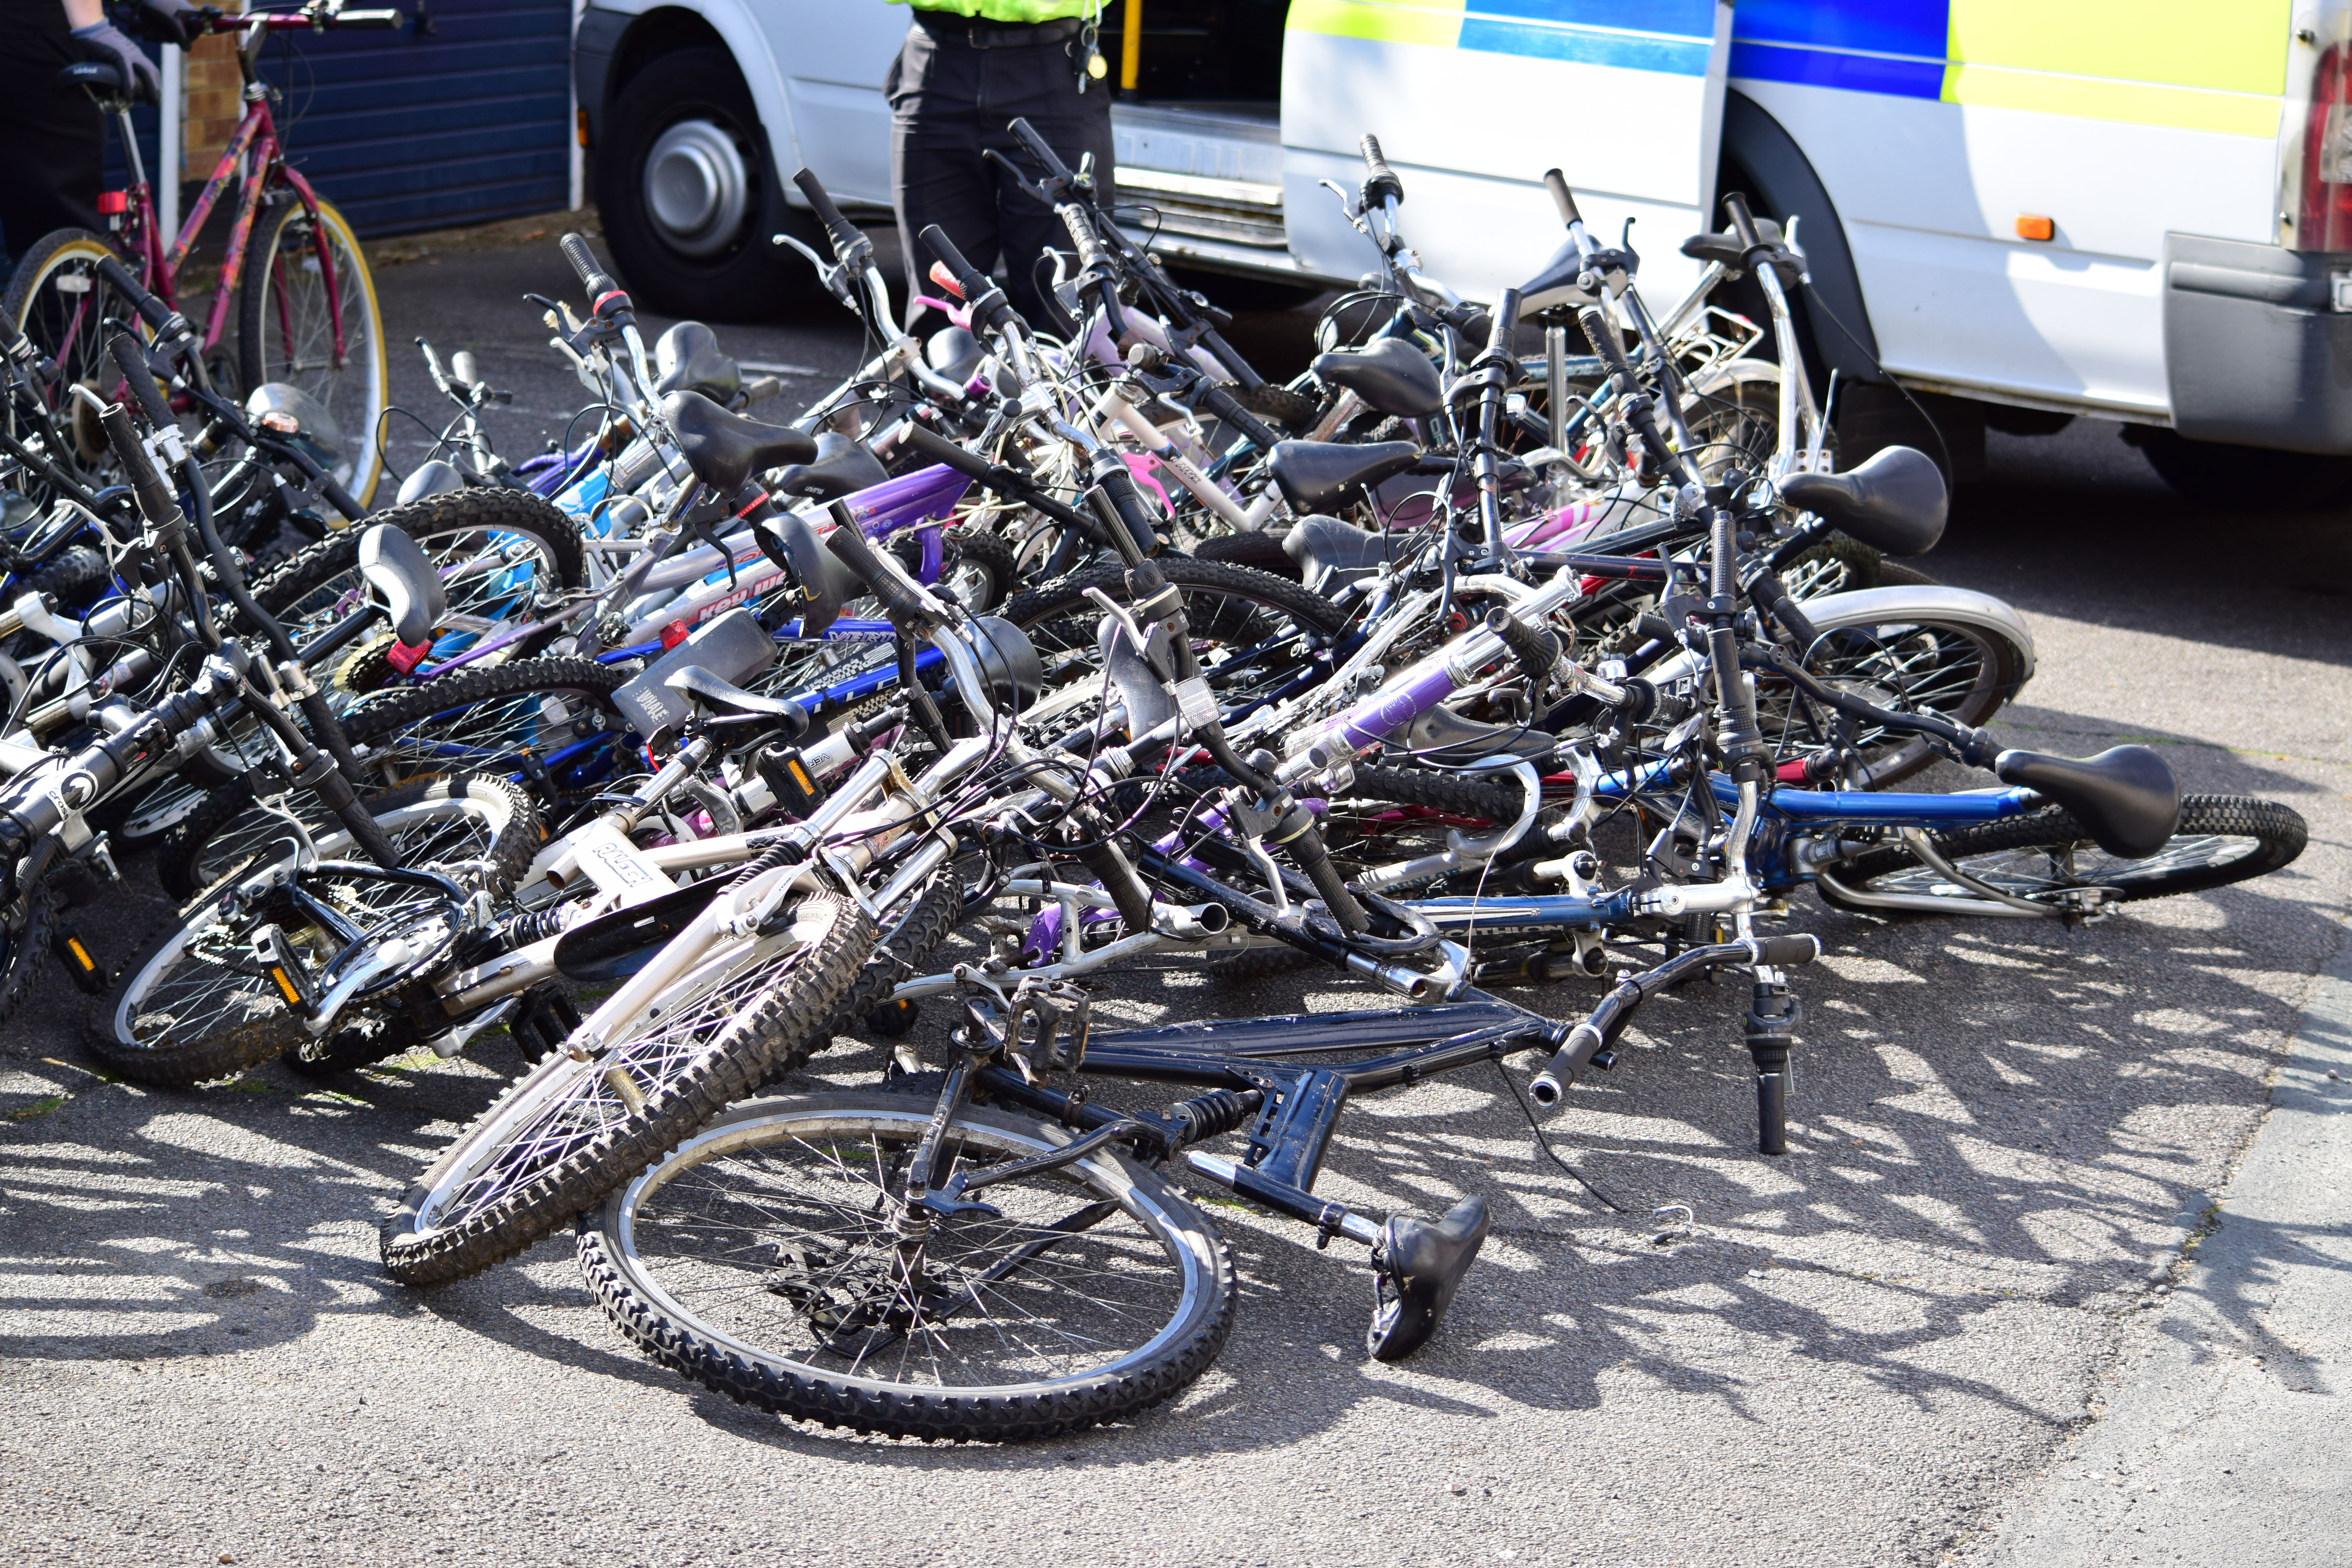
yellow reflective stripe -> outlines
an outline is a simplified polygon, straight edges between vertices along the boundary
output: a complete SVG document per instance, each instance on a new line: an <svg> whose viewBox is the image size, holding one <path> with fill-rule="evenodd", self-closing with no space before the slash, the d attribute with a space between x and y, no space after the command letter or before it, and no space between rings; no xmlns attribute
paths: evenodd
<svg viewBox="0 0 2352 1568"><path fill-rule="evenodd" d="M1287 16L1286 30L1393 43L1415 44L1442 48L1455 47L1461 30L1465 0L1293 0Z"/></svg>
<svg viewBox="0 0 2352 1568"><path fill-rule="evenodd" d="M2000 67L2116 81L2277 96L2284 92L2290 0L1948 0L1947 58L1955 65Z"/></svg>
<svg viewBox="0 0 2352 1568"><path fill-rule="evenodd" d="M2281 98L1969 64L1947 67L1941 97L1945 102L2032 110L2047 113L2270 139L2277 134L2282 101Z"/></svg>

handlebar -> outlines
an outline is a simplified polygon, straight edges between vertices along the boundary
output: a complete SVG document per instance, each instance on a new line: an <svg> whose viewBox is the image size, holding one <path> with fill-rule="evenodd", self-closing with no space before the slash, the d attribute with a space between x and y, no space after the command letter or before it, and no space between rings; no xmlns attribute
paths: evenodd
<svg viewBox="0 0 2352 1568"><path fill-rule="evenodd" d="M807 200L829 236L837 259L846 262L850 253L861 245L870 245L863 232L846 219L813 171L803 166L793 174L793 182Z"/></svg>
<svg viewBox="0 0 2352 1568"><path fill-rule="evenodd" d="M1581 218L1573 195L1560 170L1554 168L1547 171L1543 177L1546 185L1551 195L1564 226L1580 224Z"/></svg>
<svg viewBox="0 0 2352 1568"><path fill-rule="evenodd" d="M1521 310L1522 295L1517 288L1506 288L1491 317L1486 357L1499 356L1515 358L1513 347Z"/></svg>
<svg viewBox="0 0 2352 1568"><path fill-rule="evenodd" d="M602 314L604 300L613 295L619 294L625 307L628 299L615 280L603 270L582 237L576 233L567 232L560 237L559 244L562 253L578 276L590 299L592 310Z"/></svg>
<svg viewBox="0 0 2352 1568"><path fill-rule="evenodd" d="M919 236L923 243L950 273L976 324L992 327L1008 318L1028 326L991 278L976 269L938 225L925 226Z"/></svg>
<svg viewBox="0 0 2352 1568"><path fill-rule="evenodd" d="M1023 146L1047 172L1049 176L1069 185L1076 184L1076 175L1063 162L1025 117L1016 117L1010 123L1010 129Z"/></svg>
<svg viewBox="0 0 2352 1568"><path fill-rule="evenodd" d="M137 342L129 333L119 333L109 343L109 351L124 377L130 390L150 424L160 431L174 422L167 405L157 389L155 376Z"/></svg>
<svg viewBox="0 0 2352 1568"><path fill-rule="evenodd" d="M1734 192L1725 195L1724 204L1734 230L1744 248L1751 250L1763 244L1746 198L1742 193Z"/></svg>
<svg viewBox="0 0 2352 1568"><path fill-rule="evenodd" d="M159 531L184 530L185 525L171 489L165 485L135 432L127 411L119 404L108 405L100 421L130 483L141 512L149 525ZM201 592L201 584L188 585L193 591ZM148 374L142 363L138 373L141 376Z"/></svg>
<svg viewBox="0 0 2352 1568"><path fill-rule="evenodd" d="M1401 205L1404 199L1404 192L1400 179L1385 161L1380 142L1375 135L1367 132L1360 140L1360 149L1368 172L1361 189L1362 201L1367 209L1390 200Z"/></svg>
<svg viewBox="0 0 2352 1568"><path fill-rule="evenodd" d="M1539 699L1541 684L1549 679L1559 658L1559 646L1552 634L1534 628L1502 606L1490 608L1483 625L1504 643L1524 673L1537 689L1530 696Z"/></svg>
<svg viewBox="0 0 2352 1568"><path fill-rule="evenodd" d="M902 626L914 626L929 630L946 624L951 618L949 611L926 590L908 577L894 560L876 550L864 535L845 501L835 500L828 510L835 526L826 542L829 552L880 597L891 620Z"/></svg>
<svg viewBox="0 0 2352 1568"><path fill-rule="evenodd" d="M108 255L100 259L96 269L119 296L132 302L136 311L151 327L159 331L166 330L176 312L140 284L117 258Z"/></svg>

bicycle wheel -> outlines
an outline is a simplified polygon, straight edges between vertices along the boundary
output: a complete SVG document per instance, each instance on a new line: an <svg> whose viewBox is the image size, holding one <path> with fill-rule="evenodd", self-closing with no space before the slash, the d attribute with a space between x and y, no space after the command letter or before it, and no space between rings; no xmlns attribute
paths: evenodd
<svg viewBox="0 0 2352 1568"><path fill-rule="evenodd" d="M409 1191L380 1231L386 1272L405 1284L439 1284L477 1272L547 1236L687 1138L760 1080L773 1060L823 1026L873 946L873 923L856 905L832 895L811 895L796 905L790 926L769 934L721 940L695 967L632 1017L587 1023L486 1110Z"/></svg>
<svg viewBox="0 0 2352 1568"><path fill-rule="evenodd" d="M47 886L37 885L21 891L10 903L0 907L0 1024L13 1016L29 993L50 941L54 905Z"/></svg>
<svg viewBox="0 0 2352 1568"><path fill-rule="evenodd" d="M226 888L188 907L178 922L133 959L112 993L102 1024L89 1034L91 1053L110 1068L142 1082L182 1087L242 1070L310 1038L305 1025L253 953L250 935L267 919L278 923L305 963L315 971L343 945L317 917L287 901L247 911L232 906ZM489 869L458 880L510 879L526 866L538 840L536 820L526 800L509 787L488 779L432 779L369 801L371 814L411 866L484 865ZM366 931L421 911L435 901L436 894L395 883L337 882L331 887L345 918ZM352 849L346 835L316 837L320 859L341 858ZM290 826L283 842L256 845L244 865L292 852Z"/></svg>
<svg viewBox="0 0 2352 1568"><path fill-rule="evenodd" d="M60 368L58 377L37 387L45 405L56 413L74 448L70 456L93 475L110 477L114 461L99 422L70 393L71 386L81 384L110 403L121 374L106 353L107 320L137 321L135 308L97 271L101 260L123 258L110 240L84 229L61 229L41 237L20 257L0 303L0 316Z"/></svg>
<svg viewBox="0 0 2352 1568"><path fill-rule="evenodd" d="M427 497L374 513L369 521L394 525L418 543L439 569L448 605L430 658L452 658L483 637L531 618L540 595L579 588L584 581L583 555L576 523L544 499L525 491L479 489ZM348 528L297 552L253 586L255 601L286 628L298 644L309 641L361 607L366 591L356 562L362 530ZM313 675L322 682L341 678L348 688L354 666L370 668L378 682L395 675L380 657L391 636L387 627L361 647L373 656L371 663L344 649ZM549 627L485 658L527 658L561 634Z"/></svg>
<svg viewBox="0 0 2352 1568"><path fill-rule="evenodd" d="M1884 708L1930 713L1969 726L1982 726L2031 679L2033 649L1998 617L1941 607L1931 596L1959 592L1931 587L1911 596L1902 585L1823 599L1806 609L1824 636L1807 654L1806 668L1827 684ZM1781 679L1764 671L1757 677L1757 706L1761 730L1782 761L1817 750L1822 742L1807 717L1819 709ZM1859 787L1881 788L1929 766L1938 755L1924 739L1897 735L1866 723L1856 725L1850 741L1863 759L1852 781Z"/></svg>
<svg viewBox="0 0 2352 1568"><path fill-rule="evenodd" d="M294 199L260 218L254 232L239 298L239 355L247 388L272 382L292 384L321 403L334 422L343 460L331 470L363 508L370 502L382 472L376 428L388 402L388 370L382 322L373 286L359 243L341 214L330 204L320 200L315 214Z"/></svg>
<svg viewBox="0 0 2352 1568"><path fill-rule="evenodd" d="M2111 888L2126 903L2231 885L2278 869L2297 858L2307 842L2307 826L2298 813L2281 804L2246 796L2185 795L2179 827L2165 849L2145 859L2122 859L2096 847L2072 815L2055 806L2004 822L1931 836L1931 841L1953 867L2012 896L2038 900L2074 888ZM1837 905L1843 890L1965 900L1977 896L1898 847L1864 854L1818 884L1823 900Z"/></svg>
<svg viewBox="0 0 2352 1568"><path fill-rule="evenodd" d="M1232 1330L1236 1289L1228 1247L1192 1205L1153 1174L1107 1149L1055 1171L986 1187L987 1211L902 1230L904 1173L934 1109L927 1100L891 1095L826 1095L743 1105L628 1184L579 1224L578 1253L586 1279L615 1326L656 1361L735 1399L827 1426L944 1440L1010 1441L1042 1437L1128 1416L1177 1394L1210 1366ZM950 1168L996 1165L1051 1152L1075 1135L1034 1121L967 1107L948 1128Z"/></svg>

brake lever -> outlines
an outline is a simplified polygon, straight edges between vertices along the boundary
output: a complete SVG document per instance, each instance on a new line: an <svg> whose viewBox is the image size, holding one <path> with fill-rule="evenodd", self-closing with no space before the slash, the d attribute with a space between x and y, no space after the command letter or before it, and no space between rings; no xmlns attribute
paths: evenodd
<svg viewBox="0 0 2352 1568"><path fill-rule="evenodd" d="M772 243L790 247L806 258L816 271L822 283L836 300L854 311L859 310L848 284L845 268L836 263L827 263L807 244L790 235L780 233L772 237Z"/></svg>

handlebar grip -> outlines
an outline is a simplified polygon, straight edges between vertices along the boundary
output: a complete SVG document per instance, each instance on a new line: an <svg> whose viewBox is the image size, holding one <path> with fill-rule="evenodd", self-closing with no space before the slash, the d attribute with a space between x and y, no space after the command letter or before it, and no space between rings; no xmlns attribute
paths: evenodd
<svg viewBox="0 0 2352 1568"><path fill-rule="evenodd" d="M1384 200L1393 200L1401 205L1404 198L1404 191L1400 179L1385 161L1380 142L1375 135L1367 132L1360 140L1360 149L1368 171L1361 191L1364 205L1370 207Z"/></svg>
<svg viewBox="0 0 2352 1568"><path fill-rule="evenodd" d="M1576 225L1582 221L1572 193L1566 181L1561 169L1554 168L1547 171L1542 178L1552 197L1563 226Z"/></svg>
<svg viewBox="0 0 2352 1568"><path fill-rule="evenodd" d="M1577 1077L1607 1043L1604 1035L1589 1021L1577 1024L1528 1087L1528 1095L1538 1105L1549 1108L1559 1103Z"/></svg>
<svg viewBox="0 0 2352 1568"><path fill-rule="evenodd" d="M604 272L583 237L576 233L567 232L560 237L559 244L563 255L573 268L588 293L592 310L599 299L617 290L618 286L613 279Z"/></svg>
<svg viewBox="0 0 2352 1568"><path fill-rule="evenodd" d="M449 374L454 381L468 391L480 381L476 357L470 351L459 350L452 355L449 365Z"/></svg>
<svg viewBox="0 0 2352 1568"><path fill-rule="evenodd" d="M1490 321L1486 355L1511 356L1522 304L1522 295L1517 288L1507 288L1503 291Z"/></svg>
<svg viewBox="0 0 2352 1568"><path fill-rule="evenodd" d="M829 552L862 581L882 600L891 619L929 628L946 624L948 614L925 590L907 578L896 563L873 547L864 535L845 503L836 500L828 510L835 526L826 542Z"/></svg>
<svg viewBox="0 0 2352 1568"><path fill-rule="evenodd" d="M1022 144L1055 179L1074 184L1075 175L1025 117L1015 117L1010 123L1009 129Z"/></svg>
<svg viewBox="0 0 2352 1568"><path fill-rule="evenodd" d="M1108 268L1108 254L1084 209L1074 203L1066 203L1056 209L1076 251L1082 268Z"/></svg>
<svg viewBox="0 0 2352 1568"><path fill-rule="evenodd" d="M1626 390L1631 391L1637 384L1621 337L1613 326L1597 306L1584 306L1577 311L1580 328L1596 353L1615 374L1623 378Z"/></svg>
<svg viewBox="0 0 2352 1568"><path fill-rule="evenodd" d="M837 258L845 247L853 246L864 238L863 232L848 222L811 168L802 167L793 175L793 183L809 203L832 238Z"/></svg>
<svg viewBox="0 0 2352 1568"><path fill-rule="evenodd" d="M101 414L101 425L132 489L142 516L150 525L159 529L170 527L179 519L178 507L171 490L165 486L136 434L127 411L119 404L111 404Z"/></svg>
<svg viewBox="0 0 2352 1568"><path fill-rule="evenodd" d="M993 484L1003 477L993 464L917 423L908 420L902 427L897 438L901 449L909 449L933 462L944 465L984 484Z"/></svg>
<svg viewBox="0 0 2352 1568"><path fill-rule="evenodd" d="M1149 553L1104 482L1098 482L1087 491L1087 500L1110 542L1129 569L1142 566Z"/></svg>
<svg viewBox="0 0 2352 1568"><path fill-rule="evenodd" d="M920 233L921 241L953 276L968 304L974 303L993 286L992 280L974 268L940 227L935 224L925 226Z"/></svg>
<svg viewBox="0 0 2352 1568"><path fill-rule="evenodd" d="M173 422L167 405L157 389L154 375L140 346L129 333L118 333L109 344L109 350L148 421L159 430Z"/></svg>
<svg viewBox="0 0 2352 1568"><path fill-rule="evenodd" d="M333 25L338 27L398 29L406 20L404 14L396 9L370 9L366 10L345 10L335 15Z"/></svg>
<svg viewBox="0 0 2352 1568"><path fill-rule="evenodd" d="M1752 248L1763 244L1744 194L1733 191L1725 195L1724 204L1734 230L1744 247Z"/></svg>
<svg viewBox="0 0 2352 1568"><path fill-rule="evenodd" d="M1811 963L1821 955L1822 948L1820 939L1812 934L1799 934L1750 939L1754 952L1754 963L1763 965L1791 967Z"/></svg>
<svg viewBox="0 0 2352 1568"><path fill-rule="evenodd" d="M172 309L141 285L116 257L105 256L98 262L96 270L116 292L132 303L137 313L153 328L161 331L173 315Z"/></svg>
<svg viewBox="0 0 2352 1568"><path fill-rule="evenodd" d="M1551 635L1530 626L1503 606L1490 608L1484 624L1486 630L1500 638L1530 680L1539 684L1548 679L1559 656L1559 643Z"/></svg>

